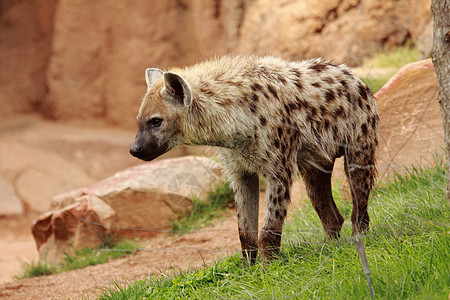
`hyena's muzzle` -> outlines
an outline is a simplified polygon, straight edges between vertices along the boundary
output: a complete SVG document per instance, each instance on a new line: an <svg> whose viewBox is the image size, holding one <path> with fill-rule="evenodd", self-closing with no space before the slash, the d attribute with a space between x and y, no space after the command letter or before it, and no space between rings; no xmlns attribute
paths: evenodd
<svg viewBox="0 0 450 300"><path fill-rule="evenodd" d="M134 142L130 149L130 154L135 157L145 161L150 161L156 158L170 150L169 147L168 142L164 142L158 141L158 139L152 134L145 130L138 129L135 141Z"/></svg>

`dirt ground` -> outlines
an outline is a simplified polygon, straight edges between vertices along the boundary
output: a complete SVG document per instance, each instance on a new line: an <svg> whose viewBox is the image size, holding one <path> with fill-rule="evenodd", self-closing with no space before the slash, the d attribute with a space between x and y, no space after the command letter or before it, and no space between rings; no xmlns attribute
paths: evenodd
<svg viewBox="0 0 450 300"><path fill-rule="evenodd" d="M94 297L100 293L103 288L113 285L118 282L122 284L132 281L146 278L151 275L163 273L168 274L172 271L185 270L191 268L199 268L205 263L209 263L240 251L240 244L237 229L237 219L234 210L227 211L223 219L217 221L215 225L202 229L197 232L180 236L161 234L154 239L142 241L144 249L132 256L111 261L107 263L59 274L12 281L0 285L0 298L5 299L78 299L84 296ZM14 245L10 250L18 250L17 255L21 259L27 258L21 254L27 254L26 250L19 250L23 242L30 243L31 235L26 233L29 229L29 222L33 220L32 215L23 218L11 217L0 219L0 226L11 234L10 243ZM301 208L305 195L302 183L296 182L294 186L293 200L291 210ZM264 216L264 193L260 194L260 227ZM8 239L7 235L0 235L1 244L6 246ZM37 251L28 244L29 250Z"/></svg>

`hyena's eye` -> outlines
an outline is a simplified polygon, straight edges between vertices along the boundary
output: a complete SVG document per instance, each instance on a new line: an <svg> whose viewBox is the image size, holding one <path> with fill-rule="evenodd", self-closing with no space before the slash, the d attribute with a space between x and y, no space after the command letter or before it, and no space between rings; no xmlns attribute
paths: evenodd
<svg viewBox="0 0 450 300"><path fill-rule="evenodd" d="M149 126L155 128L160 126L163 120L161 118L155 117L156 118L151 118L148 122Z"/></svg>

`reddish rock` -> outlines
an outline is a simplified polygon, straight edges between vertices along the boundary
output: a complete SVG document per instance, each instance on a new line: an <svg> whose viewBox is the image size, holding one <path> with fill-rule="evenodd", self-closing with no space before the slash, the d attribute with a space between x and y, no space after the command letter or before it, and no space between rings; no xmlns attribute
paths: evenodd
<svg viewBox="0 0 450 300"><path fill-rule="evenodd" d="M434 155L442 150L444 145L442 119L437 96L438 93L434 70L431 58L404 66L375 96L377 101L380 118L381 132L378 158L380 173L382 177L388 167L401 171L406 166L430 164L434 162Z"/></svg>
<svg viewBox="0 0 450 300"><path fill-rule="evenodd" d="M402 45L409 37L416 41L420 39L424 47L431 41L423 36L429 36L428 26L431 21L430 0L409 1L405 0L341 0L313 1L287 0L281 2L277 0L256 0L251 7L245 17L241 30L240 44L238 48L240 52L262 55L269 54L281 56L288 59L301 59L313 57L322 57L351 65L359 65L364 57L369 56L380 50L397 45Z"/></svg>
<svg viewBox="0 0 450 300"><path fill-rule="evenodd" d="M205 200L212 186L222 180L221 166L215 162L205 157L188 156L186 157L156 161L148 164L140 165L118 173L113 176L82 190L78 190L55 197L52 211L42 215L35 223L32 231L35 238L41 262L58 263L63 257L65 252L71 252L73 247L79 248L99 246L103 244L107 235L112 235L116 237L131 236L154 236L160 230L170 229L171 221L191 211L193 196Z"/></svg>
<svg viewBox="0 0 450 300"><path fill-rule="evenodd" d="M51 47L54 17L57 0L23 0L21 1L0 1L0 118L14 114L33 111L39 108L46 94L46 81L47 69L51 54Z"/></svg>
<svg viewBox="0 0 450 300"><path fill-rule="evenodd" d="M224 54L232 50L237 45L239 28L249 0L240 0L218 1L188 0L178 1L174 0L156 1L139 0L131 2L100 0L95 1L83 0L76 1L60 0L56 14L52 49L53 53L49 68L48 77L49 92L43 104L44 113L50 117L60 119L73 119L104 118L111 123L135 127L135 116L141 99L145 92L144 72L147 67L163 67L187 65L210 56Z"/></svg>

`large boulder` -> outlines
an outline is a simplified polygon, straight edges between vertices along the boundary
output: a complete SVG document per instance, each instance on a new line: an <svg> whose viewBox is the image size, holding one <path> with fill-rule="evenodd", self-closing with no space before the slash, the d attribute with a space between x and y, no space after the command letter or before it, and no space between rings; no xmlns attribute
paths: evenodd
<svg viewBox="0 0 450 300"><path fill-rule="evenodd" d="M222 180L222 170L219 164L206 157L187 156L180 158L161 160L137 166L119 173L87 188L77 190L55 197L52 210L44 214L34 223L32 231L38 248L40 261L54 263L60 262L65 253L70 253L74 247L79 248L99 246L105 243L105 239L112 236L118 238L125 236L145 236L150 237L160 232L171 228L171 221L192 211L194 197L204 201L212 187Z"/></svg>
<svg viewBox="0 0 450 300"><path fill-rule="evenodd" d="M431 49L430 30L431 21L430 0L420 0L416 1L402 0L329 0L325 1L309 0L255 0L245 17L241 30L240 44L238 48L240 52L262 55L268 54L281 56L290 59L296 59L314 57L322 57L340 62L344 62L352 66L360 64L363 58L387 47L404 44L406 40L410 38L414 41L420 41L421 48Z"/></svg>
<svg viewBox="0 0 450 300"><path fill-rule="evenodd" d="M381 131L378 160L380 176L384 175L388 169L402 171L405 166L420 165L433 163L437 153L441 152L444 146L442 119L438 99L438 92L434 69L431 58L404 66L376 95L380 119Z"/></svg>

